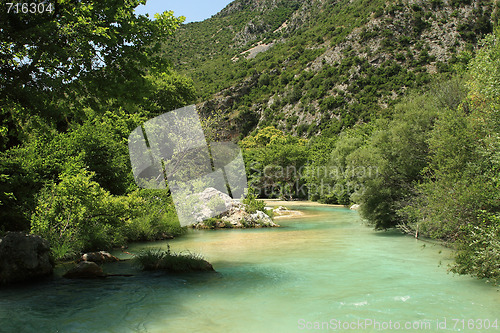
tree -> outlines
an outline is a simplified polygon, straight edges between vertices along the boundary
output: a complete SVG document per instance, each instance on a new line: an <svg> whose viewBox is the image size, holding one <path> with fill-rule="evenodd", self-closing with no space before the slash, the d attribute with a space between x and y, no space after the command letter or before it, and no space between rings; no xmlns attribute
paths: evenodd
<svg viewBox="0 0 500 333"><path fill-rule="evenodd" d="M305 186L305 178L301 177L308 158L308 153L306 144L307 140L287 135L273 127L267 127L257 131L255 135L246 138L239 143L244 148L243 153L249 179L249 184L259 191L260 197L279 197L287 199L294 197L304 197L307 193Z"/></svg>
<svg viewBox="0 0 500 333"><path fill-rule="evenodd" d="M500 270L499 266L500 260L500 215L482 212L480 215L480 226L476 225L467 225L461 229L468 236L460 239L457 243L458 250L456 258L456 263L452 269L453 272L461 274L470 274L480 279L486 278L497 285L500 280Z"/></svg>
<svg viewBox="0 0 500 333"><path fill-rule="evenodd" d="M311 158L306 169L305 175L309 189L309 195L311 199L326 203L335 204L342 204L346 205L350 203L350 197L354 190L352 179L352 173L349 169L346 162L347 156L364 144L369 125L360 125L343 132L335 143L327 145L321 149L321 155L310 153Z"/></svg>
<svg viewBox="0 0 500 333"><path fill-rule="evenodd" d="M0 86L0 104L2 111L0 115L4 145L8 147L18 144L23 138L18 136L25 128L27 115L38 115L61 128L67 128L67 122L80 117L79 113L86 107L97 109L113 100L139 102L151 87L145 76L151 67L161 72L167 65L157 53L161 42L179 26L183 18L174 18L172 11L155 15L155 21L145 16L134 14L135 7L147 1L141 0L85 0L76 2L63 0L54 2L54 11L35 14L0 11Z"/></svg>
<svg viewBox="0 0 500 333"><path fill-rule="evenodd" d="M59 176L69 170L88 170L94 172L93 180L106 190L121 195L130 192L132 182L126 140L131 131L151 116L185 105L194 99L195 92L191 81L175 73L159 51L161 44L184 20L174 17L172 12L158 13L153 21L146 16L134 14L135 8L145 0L91 0L75 1L63 0L55 2L53 12L29 13L0 11L0 109L0 219L0 230L29 230L29 220L36 203L35 196L46 184L61 181Z"/></svg>
<svg viewBox="0 0 500 333"><path fill-rule="evenodd" d="M496 36L490 35L483 42L483 47L472 60L469 66L467 86L469 90L467 97L454 109L443 109L440 113L429 139L431 158L427 176L424 183L419 187L419 198L409 209L414 224L419 224L422 233L452 242L474 242L475 237L483 234L483 228L489 228L483 224L492 219L483 219L484 213L493 214L500 209L499 178L500 167L499 148L500 119L498 115L500 90L498 86L500 53Z"/></svg>
<svg viewBox="0 0 500 333"><path fill-rule="evenodd" d="M432 96L428 95L410 97L405 101L397 105L395 109L394 119L390 121L381 119L375 125L375 129L365 144L346 157L346 165L349 170L357 170L352 181L359 183L358 189L352 196L352 200L361 204L360 214L378 229L394 227L403 221L397 213L398 210L408 205L410 198L415 195L415 185L422 180L422 172L429 162L429 155L428 138L438 111L435 100Z"/></svg>

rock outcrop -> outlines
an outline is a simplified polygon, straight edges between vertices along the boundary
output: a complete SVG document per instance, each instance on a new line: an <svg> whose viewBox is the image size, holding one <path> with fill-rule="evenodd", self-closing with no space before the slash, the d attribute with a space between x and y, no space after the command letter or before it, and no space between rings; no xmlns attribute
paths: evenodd
<svg viewBox="0 0 500 333"><path fill-rule="evenodd" d="M244 209L230 211L224 216L222 216L221 221L216 227L221 228L249 228L272 227L279 227L268 215L261 211L257 211L252 214L247 213Z"/></svg>
<svg viewBox="0 0 500 333"><path fill-rule="evenodd" d="M54 263L51 257L49 242L37 235L31 235L20 232L8 232L0 241L0 284L7 284L31 281L36 281L53 273Z"/></svg>
<svg viewBox="0 0 500 333"><path fill-rule="evenodd" d="M230 196L225 193L221 192L214 188L206 188L203 192L194 194L188 197L185 201L193 201L197 203L191 208L193 209L192 214L194 217L195 221L199 223L214 216L219 212L223 213L232 209L241 207L241 203L232 199ZM190 200L194 196L196 200Z"/></svg>
<svg viewBox="0 0 500 333"><path fill-rule="evenodd" d="M204 203L201 208L195 205L193 213L197 222L191 227L198 229L231 228L249 228L272 227L279 227L265 212L257 210L256 212L250 213L246 211L246 205L213 188L209 188L195 195ZM224 206L218 211L223 212L216 218L211 218L216 215L210 208L209 201L215 198Z"/></svg>

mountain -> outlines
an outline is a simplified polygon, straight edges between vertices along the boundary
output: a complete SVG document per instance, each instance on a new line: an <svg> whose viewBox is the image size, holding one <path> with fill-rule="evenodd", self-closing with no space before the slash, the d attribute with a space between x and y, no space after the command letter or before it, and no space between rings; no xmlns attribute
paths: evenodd
<svg viewBox="0 0 500 333"><path fill-rule="evenodd" d="M391 107L409 90L425 85L433 75L445 76L463 66L472 55L481 36L492 31L492 27L498 18L498 5L497 1L443 0L422 1L418 0L391 1L373 0L235 0L216 15L204 21L183 25L171 39L165 42L163 50L177 70L194 80L199 96L198 108L205 116L220 109L228 123L226 136L233 138L244 137L257 127L271 125L299 136L309 137L317 134L334 135L355 124L390 114Z"/></svg>

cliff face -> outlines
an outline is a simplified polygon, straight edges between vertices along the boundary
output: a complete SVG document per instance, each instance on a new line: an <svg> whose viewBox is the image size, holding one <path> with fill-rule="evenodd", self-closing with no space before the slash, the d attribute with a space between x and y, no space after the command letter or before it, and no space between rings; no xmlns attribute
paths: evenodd
<svg viewBox="0 0 500 333"><path fill-rule="evenodd" d="M425 85L432 75L443 75L463 65L483 35L491 32L498 8L497 1L440 0L424 1L418 0L386 1L346 0L342 1L314 0L299 1L289 0L236 0L215 16L203 22L188 24L182 27L173 40L166 42L165 51L177 69L194 79L200 93L199 108L204 115L219 110L226 116L228 137L245 136L257 126L273 125L301 136L311 136L321 132L333 134L358 122L366 122L387 112L388 108L409 89Z"/></svg>

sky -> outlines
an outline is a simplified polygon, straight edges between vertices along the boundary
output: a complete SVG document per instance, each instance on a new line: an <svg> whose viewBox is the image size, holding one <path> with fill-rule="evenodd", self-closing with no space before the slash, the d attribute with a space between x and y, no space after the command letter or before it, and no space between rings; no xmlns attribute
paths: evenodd
<svg viewBox="0 0 500 333"><path fill-rule="evenodd" d="M141 5L136 8L136 14L148 14L152 19L155 13L161 13L169 10L173 10L175 16L186 16L185 24L186 23L202 21L214 15L227 6L233 0L148 0L145 6Z"/></svg>

